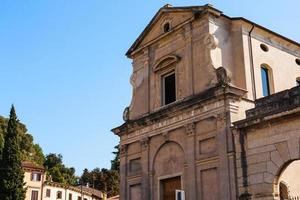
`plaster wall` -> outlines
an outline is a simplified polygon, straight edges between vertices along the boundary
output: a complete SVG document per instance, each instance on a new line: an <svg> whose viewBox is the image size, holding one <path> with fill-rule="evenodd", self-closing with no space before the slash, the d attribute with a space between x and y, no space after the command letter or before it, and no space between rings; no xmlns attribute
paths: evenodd
<svg viewBox="0 0 300 200"><path fill-rule="evenodd" d="M43 200L69 200L69 194L73 195L72 196L72 200L78 200L78 197L82 197L82 200L93 200L92 197L83 193L82 195L81 192L74 191L72 190L59 187L47 185L46 184L43 188ZM62 197L61 199L57 198L57 192L60 192L58 191L62 192ZM47 189L51 190L50 191L50 197L47 197L46 194Z"/></svg>
<svg viewBox="0 0 300 200"><path fill-rule="evenodd" d="M43 181L45 177L45 174L40 172L36 172L39 173L41 173L41 181L32 181L31 179L31 175L33 171L25 170L24 177L24 181L26 184L27 189L26 194L26 200L30 200L31 199L32 191L38 191L38 197L40 200L42 193L42 187Z"/></svg>

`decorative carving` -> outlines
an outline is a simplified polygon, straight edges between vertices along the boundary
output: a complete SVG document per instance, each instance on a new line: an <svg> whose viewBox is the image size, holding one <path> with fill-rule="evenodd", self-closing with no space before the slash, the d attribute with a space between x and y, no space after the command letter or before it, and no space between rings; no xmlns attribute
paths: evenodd
<svg viewBox="0 0 300 200"><path fill-rule="evenodd" d="M224 67L218 67L220 68L216 69L216 73L218 82L221 86L225 87L225 86L229 85L229 84L231 80L231 79L227 71Z"/></svg>
<svg viewBox="0 0 300 200"><path fill-rule="evenodd" d="M163 132L162 135L167 143L168 140L169 142L169 132L167 131L165 132Z"/></svg>
<svg viewBox="0 0 300 200"><path fill-rule="evenodd" d="M156 72L165 68L173 64L178 62L180 59L181 58L175 55L168 55L166 56L165 56L158 60L154 66L153 71Z"/></svg>
<svg viewBox="0 0 300 200"><path fill-rule="evenodd" d="M126 144L122 145L120 147L120 154L121 156L125 156L125 155L127 151L128 145Z"/></svg>
<svg viewBox="0 0 300 200"><path fill-rule="evenodd" d="M194 135L195 133L195 129L196 127L194 122L192 123L188 123L190 124L185 125L186 133L189 137L189 135Z"/></svg>
<svg viewBox="0 0 300 200"><path fill-rule="evenodd" d="M142 138L140 142L142 147L143 148L147 148L149 144L149 137L146 137Z"/></svg>
<svg viewBox="0 0 300 200"><path fill-rule="evenodd" d="M129 107L126 107L123 112L123 119L125 122L129 121Z"/></svg>
<svg viewBox="0 0 300 200"><path fill-rule="evenodd" d="M217 121L225 121L227 116L226 113L227 112L221 112L223 113L218 113L216 116Z"/></svg>
<svg viewBox="0 0 300 200"><path fill-rule="evenodd" d="M208 49L214 49L218 46L218 42L217 38L213 35L211 34L207 34L209 35L206 35L204 39L204 43Z"/></svg>
<svg viewBox="0 0 300 200"><path fill-rule="evenodd" d="M134 72L133 73L130 78L130 82L133 87L133 89L135 89L139 87L142 83L144 79L145 74L143 69L139 70Z"/></svg>

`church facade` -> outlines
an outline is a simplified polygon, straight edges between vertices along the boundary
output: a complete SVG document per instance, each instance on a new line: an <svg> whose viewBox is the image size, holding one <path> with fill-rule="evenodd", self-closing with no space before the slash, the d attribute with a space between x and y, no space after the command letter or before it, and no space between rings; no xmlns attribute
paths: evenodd
<svg viewBox="0 0 300 200"><path fill-rule="evenodd" d="M241 199L282 199L282 194L297 198L298 185L291 178L298 166L300 135L299 107L300 103L300 90L297 86L300 82L300 48L299 44L250 21L243 18L231 18L209 5L202 6L176 7L166 5L159 10L125 55L133 60L133 71L130 81L133 88L132 102L123 114L124 124L111 130L120 137L120 171L121 175L120 200L166 200L184 197L188 200L224 199L228 200ZM290 166L295 168L280 175Z"/></svg>

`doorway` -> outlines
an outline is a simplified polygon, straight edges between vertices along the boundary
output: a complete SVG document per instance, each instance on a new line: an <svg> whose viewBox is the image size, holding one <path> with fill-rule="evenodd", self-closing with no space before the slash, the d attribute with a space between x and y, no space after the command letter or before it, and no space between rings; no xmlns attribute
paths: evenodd
<svg viewBox="0 0 300 200"><path fill-rule="evenodd" d="M176 195L175 192L177 190L181 190L181 177L179 176L175 177L169 178L166 179L162 179L160 182L161 190L161 200L175 200Z"/></svg>

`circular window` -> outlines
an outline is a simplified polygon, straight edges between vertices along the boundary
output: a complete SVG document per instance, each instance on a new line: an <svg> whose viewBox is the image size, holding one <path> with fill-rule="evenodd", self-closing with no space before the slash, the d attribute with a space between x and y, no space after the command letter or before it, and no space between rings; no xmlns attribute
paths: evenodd
<svg viewBox="0 0 300 200"><path fill-rule="evenodd" d="M296 64L300 66L300 59L298 58L295 59Z"/></svg>
<svg viewBox="0 0 300 200"><path fill-rule="evenodd" d="M268 46L264 44L260 44L260 47L263 51L268 52L269 50Z"/></svg>
<svg viewBox="0 0 300 200"><path fill-rule="evenodd" d="M169 32L171 28L170 25L170 23L168 22L166 23L165 23L163 27L164 31L164 33Z"/></svg>

